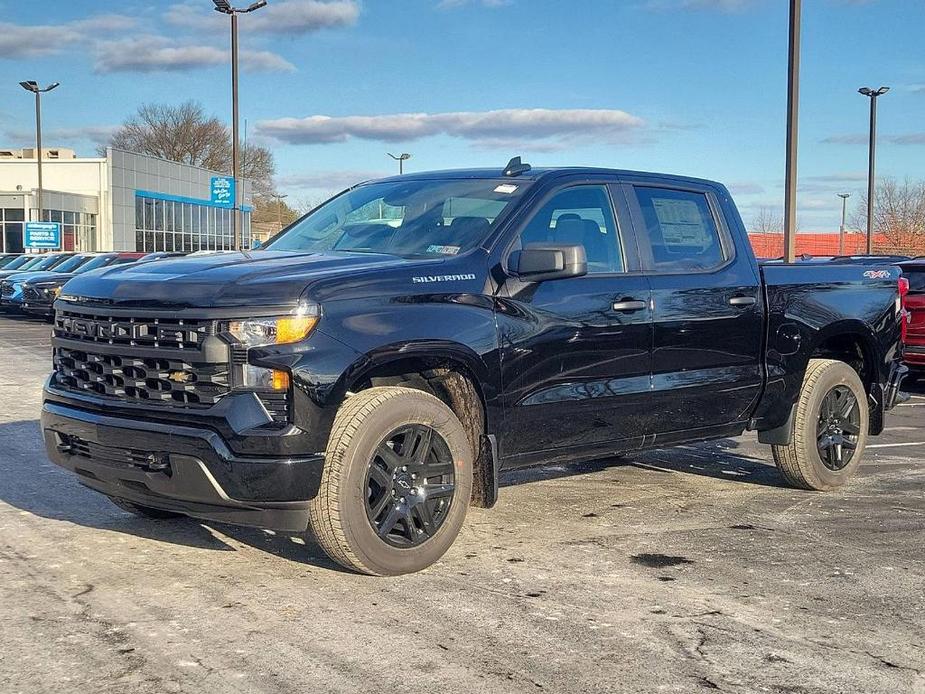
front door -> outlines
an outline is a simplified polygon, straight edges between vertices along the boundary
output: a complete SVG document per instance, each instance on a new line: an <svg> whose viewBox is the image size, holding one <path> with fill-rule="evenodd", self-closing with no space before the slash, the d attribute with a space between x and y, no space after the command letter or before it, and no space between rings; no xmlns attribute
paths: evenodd
<svg viewBox="0 0 925 694"><path fill-rule="evenodd" d="M508 278L498 296L498 319L501 349L501 365L506 412L501 454L509 465L531 464L575 456L577 452L605 454L640 446L648 426L651 335L648 282L644 276L630 273L637 268L638 258L630 227L620 189L616 188L619 215L615 215L611 192L606 184L570 186L552 193L520 231L515 249L534 243L583 244L588 260L587 276L533 283Z"/></svg>
<svg viewBox="0 0 925 694"><path fill-rule="evenodd" d="M736 252L731 230L734 220L725 220L716 193L708 187L683 189L653 185L636 184L627 188L642 265L651 285L653 314L652 406L659 412L654 432L656 444L683 440L711 430L720 435L725 427L736 428L747 419L762 388L761 353L764 320L759 278L750 255Z"/></svg>

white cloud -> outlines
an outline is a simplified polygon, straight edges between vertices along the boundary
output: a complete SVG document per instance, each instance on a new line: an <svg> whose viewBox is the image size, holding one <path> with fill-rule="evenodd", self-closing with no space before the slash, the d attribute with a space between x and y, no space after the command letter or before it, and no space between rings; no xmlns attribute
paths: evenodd
<svg viewBox="0 0 925 694"><path fill-rule="evenodd" d="M250 34L286 35L298 36L324 29L353 25L358 19L360 7L356 0L278 0L257 11L240 18L241 26ZM165 12L165 21L174 26L201 31L228 32L228 18L210 9L207 3L183 3L171 5Z"/></svg>
<svg viewBox="0 0 925 694"><path fill-rule="evenodd" d="M206 45L182 44L160 36L144 35L133 38L100 42L97 46L95 70L102 73L121 72L144 72L182 71L228 64L230 59L229 50ZM290 71L295 69L293 65L278 55L267 51L241 51L240 58L242 69L250 71Z"/></svg>
<svg viewBox="0 0 925 694"><path fill-rule="evenodd" d="M878 134L878 142L902 146L907 145L925 145L925 132L913 132L911 133L888 135L882 135ZM841 135L831 136L820 141L825 144L868 145L869 141L869 133L854 133Z"/></svg>
<svg viewBox="0 0 925 694"><path fill-rule="evenodd" d="M385 177L392 174L381 171L365 170L336 170L332 171L317 171L313 173L301 173L281 176L277 178L278 185L285 189L296 190L302 189L311 190L335 191L344 189L365 181Z"/></svg>
<svg viewBox="0 0 925 694"><path fill-rule="evenodd" d="M60 146L76 141L89 141L98 145L103 145L109 142L113 133L120 127L116 125L101 125L99 126L90 126L63 128L44 129L43 134L45 141ZM34 140L35 134L34 130L26 129L22 130L7 130L4 134L10 141L30 143Z"/></svg>
<svg viewBox="0 0 925 694"><path fill-rule="evenodd" d="M92 16L85 19L56 25L22 25L5 22L0 22L0 58L33 58L56 54L73 45L91 42L93 34L105 34L132 29L137 23L135 18L114 14Z"/></svg>
<svg viewBox="0 0 925 694"><path fill-rule="evenodd" d="M528 142L539 139L542 146L557 141L593 140L612 142L628 141L646 126L643 120L622 110L562 109L504 109L484 112L410 113L389 115L332 117L319 115L302 118L284 118L259 122L256 128L261 135L292 144L315 144L344 142L353 138L386 142L405 142L442 134L465 139L490 146L493 141L507 145L513 140Z"/></svg>

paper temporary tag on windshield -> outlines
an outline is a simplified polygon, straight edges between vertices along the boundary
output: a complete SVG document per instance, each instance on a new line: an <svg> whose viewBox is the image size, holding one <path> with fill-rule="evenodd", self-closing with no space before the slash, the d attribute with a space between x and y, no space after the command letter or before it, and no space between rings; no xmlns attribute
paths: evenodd
<svg viewBox="0 0 925 694"><path fill-rule="evenodd" d="M442 245L432 245L427 248L427 253L431 254L454 255L458 254L460 250L460 246Z"/></svg>
<svg viewBox="0 0 925 694"><path fill-rule="evenodd" d="M494 190L494 192L499 193L510 194L516 191L518 187L517 185L509 184L502 184L497 186Z"/></svg>

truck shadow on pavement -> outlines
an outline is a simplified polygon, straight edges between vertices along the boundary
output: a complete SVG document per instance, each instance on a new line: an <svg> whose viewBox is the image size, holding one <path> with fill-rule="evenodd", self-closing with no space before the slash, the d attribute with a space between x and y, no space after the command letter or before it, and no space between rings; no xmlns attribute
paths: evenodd
<svg viewBox="0 0 925 694"><path fill-rule="evenodd" d="M327 557L307 533L302 536L184 518L168 520L154 520L137 517L118 508L104 496L81 485L75 476L56 466L47 459L37 420L0 423L0 501L22 511L44 518L96 529L122 533L146 539L170 543L198 549L234 552L237 548L225 541L222 536L288 561L345 571Z"/></svg>
<svg viewBox="0 0 925 694"><path fill-rule="evenodd" d="M753 456L732 449L741 449L741 443L734 439L722 439L695 445L629 453L625 455L583 462L527 468L502 472L500 487L509 487L534 482L600 472L611 468L632 467L664 474L690 474L720 480L778 488L787 488L773 464L769 447L766 457Z"/></svg>

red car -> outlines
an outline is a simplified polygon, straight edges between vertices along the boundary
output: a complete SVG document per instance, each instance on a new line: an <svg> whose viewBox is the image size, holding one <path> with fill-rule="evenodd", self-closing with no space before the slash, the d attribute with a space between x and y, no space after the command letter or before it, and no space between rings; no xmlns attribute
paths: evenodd
<svg viewBox="0 0 925 694"><path fill-rule="evenodd" d="M899 264L904 276L908 281L908 292L905 298L905 308L910 313L906 327L904 345L904 361L910 369L910 377L925 378L925 259L919 259Z"/></svg>

